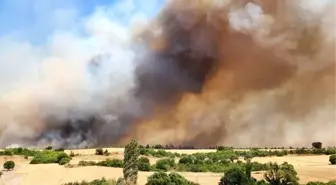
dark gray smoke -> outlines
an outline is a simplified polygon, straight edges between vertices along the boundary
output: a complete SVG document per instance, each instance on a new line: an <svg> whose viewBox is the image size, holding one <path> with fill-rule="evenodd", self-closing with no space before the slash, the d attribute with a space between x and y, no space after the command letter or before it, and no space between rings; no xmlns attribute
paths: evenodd
<svg viewBox="0 0 336 185"><path fill-rule="evenodd" d="M2 119L0 145L6 145L14 143L28 145L43 145L50 144L60 147L76 147L123 144L133 137L144 143L169 143L202 146L221 144L244 146L289 145L302 145L318 140L330 145L334 145L335 125L335 47L334 33L330 28L334 26L333 17L335 2L331 0L327 6L306 8L313 3L306 1L226 1L204 0L196 1L174 0L167 3L160 14L130 37L127 30L117 29L119 38L106 42L98 39L94 44L104 47L104 51L91 51L82 46L83 42L74 40L73 50L80 54L63 52L55 54L41 70L44 76L42 81L27 84L4 95L0 103L0 115ZM85 46L90 47L92 43L88 42ZM100 20L98 16L93 22Z"/></svg>

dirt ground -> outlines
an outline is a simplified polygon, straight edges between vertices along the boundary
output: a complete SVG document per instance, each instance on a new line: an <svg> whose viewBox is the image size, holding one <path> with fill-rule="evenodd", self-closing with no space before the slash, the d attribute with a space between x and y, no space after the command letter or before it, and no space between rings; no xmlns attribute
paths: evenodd
<svg viewBox="0 0 336 185"><path fill-rule="evenodd" d="M122 169L114 168L92 166L82 167L66 168L57 164L48 164L30 165L29 161L19 156L13 156L6 159L15 161L16 166L14 171L3 171L3 175L0 179L0 185L60 185L63 183L77 181L98 179L104 177L108 179L116 179L122 176ZM273 162L282 163L286 161L294 166L300 179L300 183L305 183L309 181L327 181L336 179L336 166L327 164L329 156L325 155L321 155L319 156L295 156L273 157L268 157L254 158L253 161L257 161L262 163ZM93 155L95 151L94 149L82 150L74 150L74 154L81 154L73 158L70 164L77 164L81 160L99 161L108 158L114 158L123 159L123 149L118 148L116 149L107 149L113 154L109 157ZM189 180L200 183L202 185L216 185L223 174L211 173L186 173L180 173ZM152 174L151 172L140 172L138 180L139 185L145 185L148 176ZM198 152L208 152L214 150L174 150L171 152L189 153L187 154ZM256 173L252 175L258 179L262 178L262 173ZM4 157L0 157L0 162L2 165L4 161ZM151 163L154 163L157 159L151 157ZM71 151L65 151L69 153Z"/></svg>

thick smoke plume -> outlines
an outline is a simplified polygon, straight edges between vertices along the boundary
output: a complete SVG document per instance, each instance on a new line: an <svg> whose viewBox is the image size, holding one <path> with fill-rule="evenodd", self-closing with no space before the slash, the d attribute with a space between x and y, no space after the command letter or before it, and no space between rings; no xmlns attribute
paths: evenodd
<svg viewBox="0 0 336 185"><path fill-rule="evenodd" d="M202 146L221 144L239 146L305 145L317 140L329 145L335 145L336 128L335 123L335 45L334 24L335 1L315 3L318 1L262 0L229 0L225 1L209 0L174 0L168 2L157 17L142 26L135 27L131 35L128 31L109 24L98 14L88 21L87 26L93 37L86 40L77 40L68 35L56 36L52 43L51 56L42 60L47 60L37 74L36 79L20 84L1 96L0 104L1 130L0 145L16 143L27 145L40 145L51 144L59 146L74 147L101 145L123 144L133 137L144 143L169 143ZM63 46L68 49L59 50Z"/></svg>

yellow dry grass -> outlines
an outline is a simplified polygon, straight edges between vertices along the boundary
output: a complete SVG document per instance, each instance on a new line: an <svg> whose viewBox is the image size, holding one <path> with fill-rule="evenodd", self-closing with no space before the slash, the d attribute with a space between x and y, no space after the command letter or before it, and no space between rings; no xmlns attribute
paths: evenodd
<svg viewBox="0 0 336 185"><path fill-rule="evenodd" d="M122 169L114 168L92 166L82 167L66 168L57 164L50 164L30 165L28 160L23 159L23 157L14 156L7 159L16 161L16 169L13 171L4 171L4 175L0 180L0 185L4 184L7 185L61 185L62 183L69 182L86 180L88 181L104 177L108 179L116 179L122 176ZM328 164L328 155L321 155L319 156L295 156L273 157L268 157L254 158L253 160L263 163L272 162L282 163L286 161L291 164L293 164L298 173L301 183L305 183L309 181L327 181L336 179L336 167ZM95 151L94 149L80 150L72 150L81 155L74 157L71 163L76 165L81 160L99 161L108 158L115 158L122 159L123 155L123 148L111 149L108 151L113 154L109 157L93 155ZM201 184L202 185L216 185L223 174L213 173L188 173L186 172L181 174L188 179ZM139 172L139 185L143 185L147 182L147 177L153 173L150 172ZM214 151L212 150L172 150L172 152L186 153L205 152ZM262 173L256 173L252 175L258 179L262 178ZM157 159L151 157L151 163L154 163ZM3 162L5 157L0 157L1 165ZM65 151L69 153L71 151Z"/></svg>

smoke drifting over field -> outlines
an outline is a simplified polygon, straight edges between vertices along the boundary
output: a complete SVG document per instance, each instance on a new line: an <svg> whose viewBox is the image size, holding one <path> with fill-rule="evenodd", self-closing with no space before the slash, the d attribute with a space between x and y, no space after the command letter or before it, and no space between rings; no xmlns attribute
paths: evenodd
<svg viewBox="0 0 336 185"><path fill-rule="evenodd" d="M6 50L0 51L1 57L9 61L13 60L21 62L10 65L19 71L26 64L24 81L4 89L0 97L0 145L16 143L26 145L39 145L52 144L57 146L78 147L100 145L123 144L133 137L144 143L160 143L189 144L200 146L221 144L240 146L302 145L318 140L328 145L335 145L336 128L335 123L335 46L334 23L335 1L303 1L279 0L235 0L230 1L202 0L189 1L185 0L168 1L157 17L130 30L107 21L100 10L86 21L86 27L91 36L87 38L79 38L69 34L54 35L51 40L49 56L40 56L41 51L26 45L10 45L11 41L6 41ZM21 56L15 54L19 47ZM18 60L14 57L25 57ZM1 68L4 72L9 69Z"/></svg>

